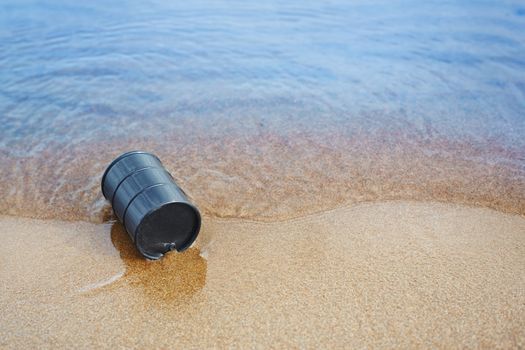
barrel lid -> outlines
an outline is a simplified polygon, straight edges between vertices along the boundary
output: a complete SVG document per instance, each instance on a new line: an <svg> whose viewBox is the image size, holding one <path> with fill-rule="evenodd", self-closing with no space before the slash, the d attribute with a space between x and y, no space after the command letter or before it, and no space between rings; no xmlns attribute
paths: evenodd
<svg viewBox="0 0 525 350"><path fill-rule="evenodd" d="M179 253L190 247L197 237L201 226L201 217L197 208L190 203L184 202L169 202L148 212L144 217L134 232L135 237L134 241L136 246L143 255L151 259L158 259L171 250L176 249Z"/></svg>

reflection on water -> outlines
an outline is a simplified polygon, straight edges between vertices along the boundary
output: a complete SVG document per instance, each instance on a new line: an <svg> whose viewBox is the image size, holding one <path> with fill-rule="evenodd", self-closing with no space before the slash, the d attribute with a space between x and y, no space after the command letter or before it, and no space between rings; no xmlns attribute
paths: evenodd
<svg viewBox="0 0 525 350"><path fill-rule="evenodd" d="M337 0L326 2L278 2L196 1L171 3L162 1L73 4L60 1L41 3L8 0L0 3L0 139L1 213L30 216L101 220L103 204L98 186L105 165L121 151L142 148L158 153L176 178L207 214L268 219L295 216L349 202L395 198L446 200L488 206L525 214L525 37L525 6L519 1L491 2L395 1L353 2Z"/></svg>
<svg viewBox="0 0 525 350"><path fill-rule="evenodd" d="M206 278L207 262L200 254L199 248L191 248L182 253L168 253L163 259L156 261L150 261L143 258L137 251L121 223L113 223L111 230L111 241L119 252L126 271L121 279L112 284L110 288L119 288L119 283L123 283L143 292L143 298L147 299L148 305L158 305L165 307L175 304L188 303L193 295L204 287Z"/></svg>

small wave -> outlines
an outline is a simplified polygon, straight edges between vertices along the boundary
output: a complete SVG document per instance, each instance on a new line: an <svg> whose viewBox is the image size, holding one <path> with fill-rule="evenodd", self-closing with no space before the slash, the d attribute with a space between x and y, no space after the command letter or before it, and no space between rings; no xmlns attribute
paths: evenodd
<svg viewBox="0 0 525 350"><path fill-rule="evenodd" d="M80 293L84 293L99 289L106 286L110 285L117 281L122 277L123 277L125 273L124 271L116 274L115 275L101 281L96 282L83 287L78 290Z"/></svg>

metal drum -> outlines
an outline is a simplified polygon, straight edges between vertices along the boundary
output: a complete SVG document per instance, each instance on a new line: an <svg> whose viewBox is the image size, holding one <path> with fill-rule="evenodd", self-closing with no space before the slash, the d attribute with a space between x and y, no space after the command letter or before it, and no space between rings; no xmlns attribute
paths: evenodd
<svg viewBox="0 0 525 350"><path fill-rule="evenodd" d="M178 186L171 175L166 171L158 157L150 153L141 151L132 151L121 155L110 164L103 175L101 186L104 197L109 200L116 215L123 224L141 254L150 259L159 259L167 252L174 249L180 252L188 248L196 240L201 224L201 219L199 211L188 199L186 195Z"/></svg>

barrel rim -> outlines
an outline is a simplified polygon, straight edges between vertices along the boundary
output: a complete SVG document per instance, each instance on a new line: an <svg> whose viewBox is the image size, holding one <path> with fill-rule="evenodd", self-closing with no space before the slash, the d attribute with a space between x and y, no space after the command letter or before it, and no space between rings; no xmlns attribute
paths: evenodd
<svg viewBox="0 0 525 350"><path fill-rule="evenodd" d="M137 226L133 235L134 244L141 254L150 259L157 260L161 258L165 253L161 254L158 256L153 256L144 252L141 248L137 243L137 235L144 221L144 219L156 211L161 209L167 206L175 204L179 204L187 206L194 212L196 220L196 224L188 238L179 246L175 246L175 248L178 252L182 252L189 248L194 242L198 236L201 227L202 219L201 215L197 207L190 202L182 201L171 201L162 204L159 206L152 209L145 214L140 222Z"/></svg>
<svg viewBox="0 0 525 350"><path fill-rule="evenodd" d="M106 177L109 172L113 166L117 164L118 162L127 157L134 154L145 154L153 156L155 158L162 164L161 160L155 155L149 152L140 150L132 150L134 151L129 151L124 153L120 155L111 162L104 172L101 181L101 189L103 196L107 199L108 199L104 190L104 185Z"/></svg>

